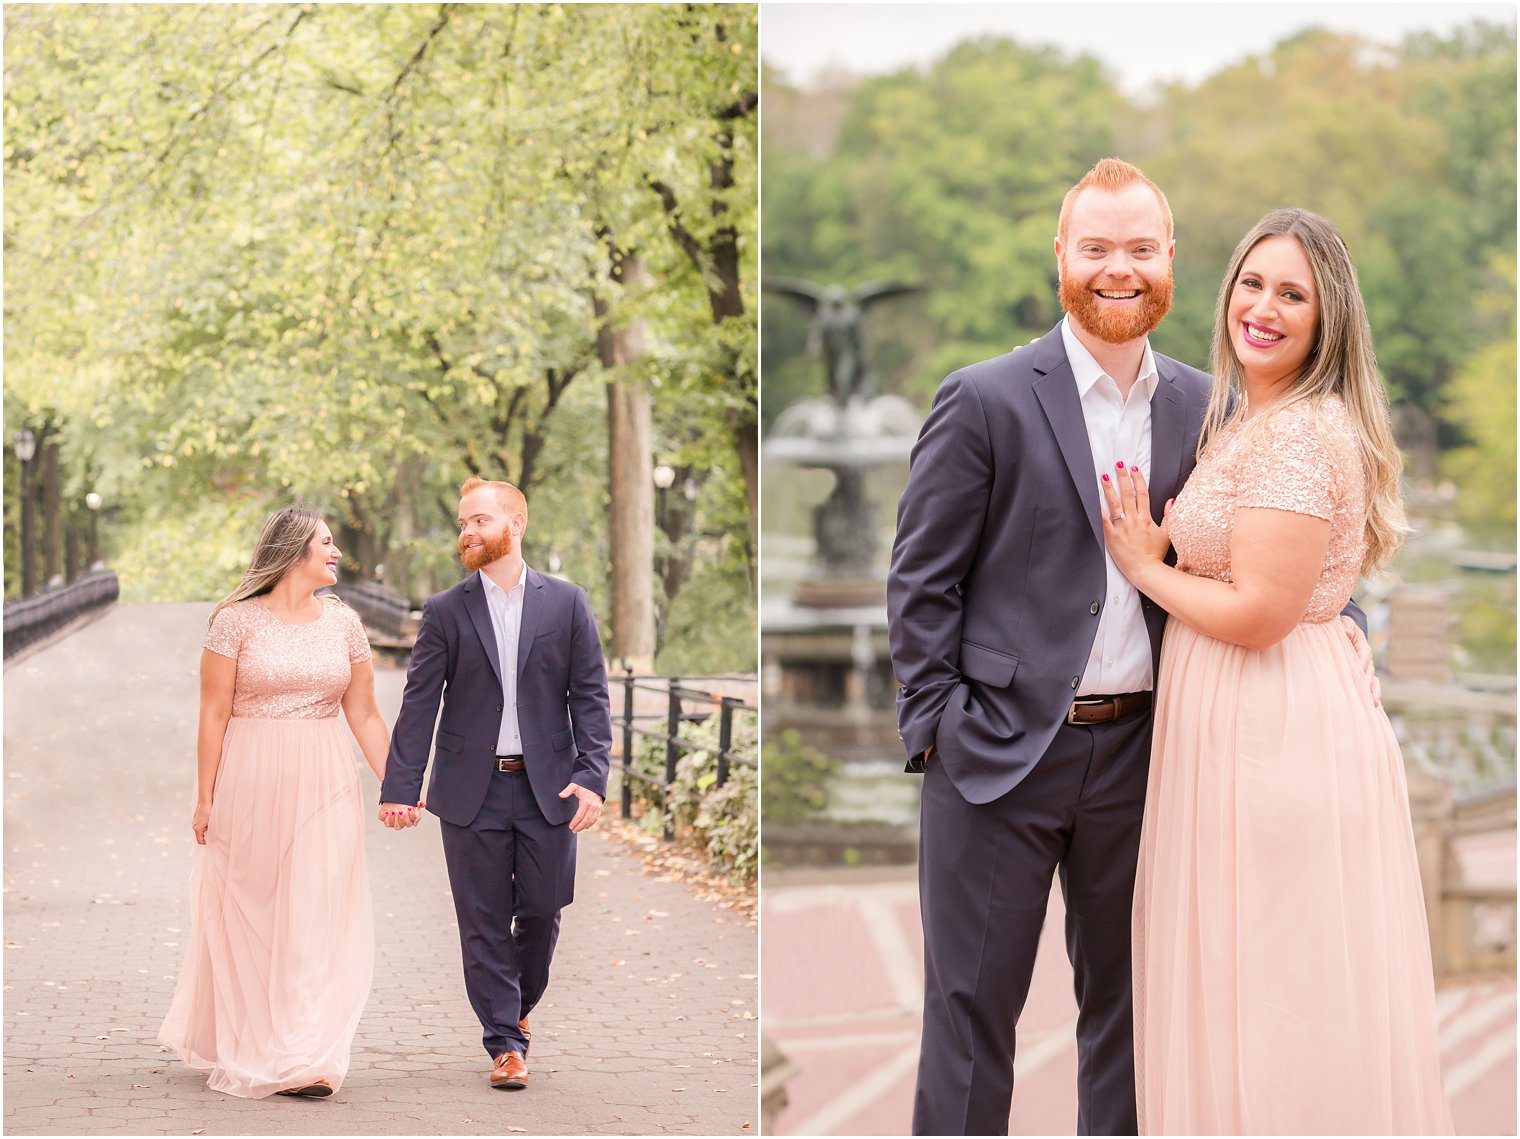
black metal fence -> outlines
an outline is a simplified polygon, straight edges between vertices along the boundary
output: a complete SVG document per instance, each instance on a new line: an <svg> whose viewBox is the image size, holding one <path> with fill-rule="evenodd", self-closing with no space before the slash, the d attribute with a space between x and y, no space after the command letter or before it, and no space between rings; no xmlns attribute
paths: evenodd
<svg viewBox="0 0 1520 1139"><path fill-rule="evenodd" d="M406 597L377 582L367 581L343 581L330 589L356 612L367 627L408 646L415 639L418 622Z"/></svg>
<svg viewBox="0 0 1520 1139"><path fill-rule="evenodd" d="M756 706L738 697L720 695L686 686L679 677L636 676L630 667L623 676L623 707L621 716L614 717L614 724L622 728L621 797L621 817L631 818L633 781L640 781L660 788L662 809L665 819L663 836L667 841L673 837L669 804L670 789L677 777L677 764L682 753L697 747L678 736L681 722L705 722L715 711L719 716L716 786L723 786L735 764L758 771L759 757L733 751L733 719L736 711L757 712ZM635 737L653 737L664 742L664 766L661 774L651 774L635 767ZM666 696L664 711L640 713L635 711L637 691ZM639 727L639 721L661 721L660 727ZM702 710L687 710L693 704Z"/></svg>
<svg viewBox="0 0 1520 1139"><path fill-rule="evenodd" d="M30 597L5 603L3 615L3 655L7 657L50 636L84 615L114 603L119 597L119 582L113 570L90 570L70 584L47 588Z"/></svg>

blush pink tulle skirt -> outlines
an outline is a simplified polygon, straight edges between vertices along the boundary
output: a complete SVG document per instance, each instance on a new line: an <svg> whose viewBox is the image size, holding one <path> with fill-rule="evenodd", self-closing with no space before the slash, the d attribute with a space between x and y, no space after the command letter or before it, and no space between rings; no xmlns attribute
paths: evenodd
<svg viewBox="0 0 1520 1139"><path fill-rule="evenodd" d="M338 1088L348 1068L351 1043L369 991L373 968L373 917L363 846L363 812L357 768L340 718L314 720L233 718L228 722L205 846L195 848L191 879L191 935L172 1003L158 1037L192 1067L207 1071L210 1089L255 1099L322 1078Z"/></svg>
<svg viewBox="0 0 1520 1139"><path fill-rule="evenodd" d="M1279 645L1256 652L1203 636L1175 619L1168 623L1157 686L1158 704L1134 904L1134 1000L1137 1096L1141 1134L1380 1135L1452 1133L1442 1082L1427 927L1401 753L1385 714L1372 705L1364 676L1340 621L1300 625Z"/></svg>

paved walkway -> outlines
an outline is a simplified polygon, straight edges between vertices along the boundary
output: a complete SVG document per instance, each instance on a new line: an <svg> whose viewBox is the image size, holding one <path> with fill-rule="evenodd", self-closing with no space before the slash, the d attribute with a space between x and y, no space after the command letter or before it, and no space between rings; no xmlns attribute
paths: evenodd
<svg viewBox="0 0 1520 1139"><path fill-rule="evenodd" d="M777 1122L775 1134L892 1135L907 1132L918 1053L923 977L916 880L909 868L766 872L762 889L764 1030L799 1070L788 1086L790 1105ZM1513 978L1444 988L1437 993L1443 1068L1458 1135L1499 1135L1516 1133L1516 984ZM1028 1001L1020 1026L1011 1135L1070 1135L1075 1129L1075 1004L1063 940L1064 914L1059 890L1053 890ZM1511 866L1516 850L1512 834L1508 846Z"/></svg>
<svg viewBox="0 0 1520 1139"><path fill-rule="evenodd" d="M344 1087L331 1101L241 1100L214 1092L155 1041L189 932L188 881L199 645L209 605L118 606L99 621L7 669L4 676L5 818L4 1121L9 1134L409 1135L530 1134L755 1134L757 1118L757 950L754 923L696 896L684 885L647 877L636 849L600 827L581 839L577 902L566 910L550 991L534 1015L533 1084L521 1093L491 1090L477 1023L464 996L457 937L435 819L400 834L373 823L366 843L378 922L375 980ZM377 676L381 707L392 720L404 675L388 669ZM378 790L366 770L366 796Z"/></svg>

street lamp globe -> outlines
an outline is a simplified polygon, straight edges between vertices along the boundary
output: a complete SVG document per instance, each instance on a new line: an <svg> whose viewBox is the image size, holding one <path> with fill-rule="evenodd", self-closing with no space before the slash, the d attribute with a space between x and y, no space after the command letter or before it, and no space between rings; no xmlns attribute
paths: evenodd
<svg viewBox="0 0 1520 1139"><path fill-rule="evenodd" d="M654 469L652 475L655 486L661 490L667 490L672 486L675 479L675 470L667 464L659 464Z"/></svg>
<svg viewBox="0 0 1520 1139"><path fill-rule="evenodd" d="M14 447L17 458L23 463L29 463L35 454L36 442L34 434L28 429L24 428L17 432L14 438Z"/></svg>
<svg viewBox="0 0 1520 1139"><path fill-rule="evenodd" d="M88 509L93 512L99 510L103 503L103 497L97 492L91 491L85 495L85 503Z"/></svg>

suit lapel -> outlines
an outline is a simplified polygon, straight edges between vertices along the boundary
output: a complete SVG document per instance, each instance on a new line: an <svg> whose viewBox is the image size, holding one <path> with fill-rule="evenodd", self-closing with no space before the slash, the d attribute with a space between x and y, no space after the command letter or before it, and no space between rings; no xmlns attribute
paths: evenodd
<svg viewBox="0 0 1520 1139"><path fill-rule="evenodd" d="M1158 360L1159 383L1151 402L1151 470L1148 487L1152 514L1158 524L1163 515L1165 502L1178 492L1177 482L1183 462L1185 414L1184 403L1169 373Z"/></svg>
<svg viewBox="0 0 1520 1139"><path fill-rule="evenodd" d="M543 577L529 566L524 591L520 629L517 647L517 674L520 679L525 675L529 653L544 608Z"/></svg>
<svg viewBox="0 0 1520 1139"><path fill-rule="evenodd" d="M488 601L477 570L464 581L464 599L465 607L497 678L499 684L502 680L502 671L499 659L494 625L491 618Z"/></svg>
<svg viewBox="0 0 1520 1139"><path fill-rule="evenodd" d="M1099 495L1094 463L1079 395L1066 356L1059 326L1032 347L1035 371L1040 374L1033 384L1033 389L1056 438L1074 485L1084 506L1095 540L1103 547L1102 526L1099 511Z"/></svg>

